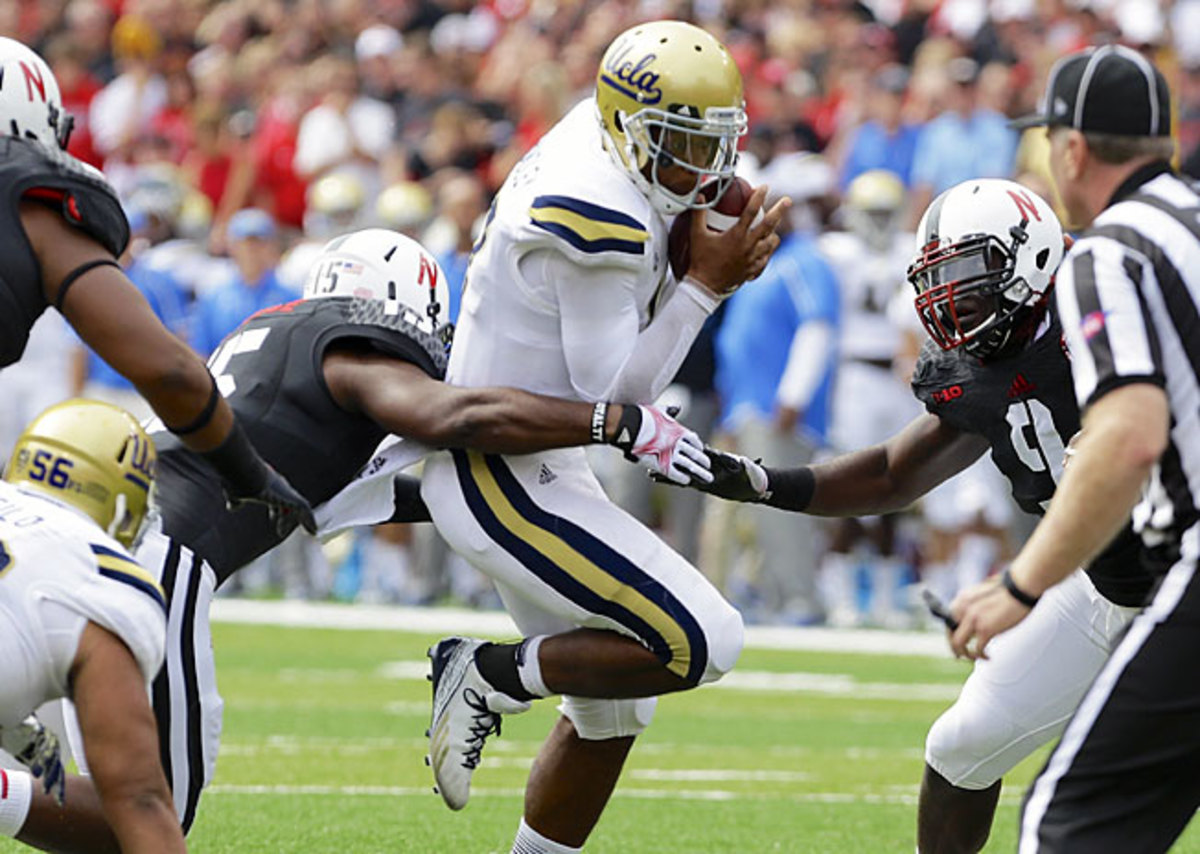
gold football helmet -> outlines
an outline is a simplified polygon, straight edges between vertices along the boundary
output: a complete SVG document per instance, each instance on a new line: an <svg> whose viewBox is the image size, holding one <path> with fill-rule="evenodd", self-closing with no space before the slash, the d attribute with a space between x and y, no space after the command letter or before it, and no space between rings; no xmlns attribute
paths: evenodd
<svg viewBox="0 0 1200 854"><path fill-rule="evenodd" d="M871 248L882 252L889 248L899 227L905 201L905 191L903 183L894 173L883 169L873 169L860 174L848 185L844 201L844 214L848 228L863 239Z"/></svg>
<svg viewBox="0 0 1200 854"><path fill-rule="evenodd" d="M637 25L618 36L604 55L597 76L596 102L607 149L661 213L665 215L714 206L732 179L737 159L737 139L747 131L741 74L728 50L714 37L698 27L679 21L659 21ZM696 177L689 192L674 192L660 181L660 168L679 166ZM718 180L718 191L708 200L698 194L702 183Z"/></svg>
<svg viewBox="0 0 1200 854"><path fill-rule="evenodd" d="M3 477L6 481L39 492L82 511L122 545L133 549L148 513L157 457L152 441L131 414L118 407L98 401L74 399L50 407L28 425L16 443Z"/></svg>

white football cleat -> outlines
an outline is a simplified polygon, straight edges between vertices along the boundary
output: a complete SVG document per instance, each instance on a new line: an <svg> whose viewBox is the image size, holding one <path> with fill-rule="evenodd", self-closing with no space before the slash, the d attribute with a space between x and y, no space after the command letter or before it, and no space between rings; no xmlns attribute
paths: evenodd
<svg viewBox="0 0 1200 854"><path fill-rule="evenodd" d="M433 709L430 728L426 733L429 738L429 753L425 760L434 772L436 790L451 809L461 810L469 800L471 777L480 760L482 749L488 737L501 732L501 715L523 713L531 707L530 703L517 700L496 690L481 676L475 661L475 653L486 641L452 636L440 641L427 652L432 662Z"/></svg>

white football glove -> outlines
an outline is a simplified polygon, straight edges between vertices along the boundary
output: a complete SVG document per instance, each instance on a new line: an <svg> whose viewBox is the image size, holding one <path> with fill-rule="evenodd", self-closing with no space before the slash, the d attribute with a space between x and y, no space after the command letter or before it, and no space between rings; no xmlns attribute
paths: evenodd
<svg viewBox="0 0 1200 854"><path fill-rule="evenodd" d="M36 716L30 715L20 723L12 726L0 727L0 747L12 755L28 767L33 777L40 778L45 792L53 797L58 804L62 806L65 795L65 773L62 762L60 745L56 736L41 723Z"/></svg>
<svg viewBox="0 0 1200 854"><path fill-rule="evenodd" d="M651 474L679 485L704 484L712 481L709 459L705 453L703 443L697 434L676 421L666 412L654 406L641 405L637 406L626 405L621 427L612 443L623 449L629 459L645 466ZM625 435L634 414L640 417L635 436L632 429Z"/></svg>

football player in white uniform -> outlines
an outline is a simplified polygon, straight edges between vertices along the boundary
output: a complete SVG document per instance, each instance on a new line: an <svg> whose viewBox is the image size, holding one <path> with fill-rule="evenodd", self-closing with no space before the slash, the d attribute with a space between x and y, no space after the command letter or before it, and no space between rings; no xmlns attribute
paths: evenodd
<svg viewBox="0 0 1200 854"><path fill-rule="evenodd" d="M67 696L75 702L86 756L101 806L123 852L184 852L186 848L158 755L155 723L146 688L164 658L166 615L163 590L127 551L139 536L147 511L156 455L150 440L131 415L107 403L76 400L55 405L35 419L18 440L0 486L0 644L0 746L25 762L61 804L65 782L56 741L30 714L43 702ZM36 844L43 827L26 820L34 791L30 772L0 769L0 833Z"/></svg>
<svg viewBox="0 0 1200 854"><path fill-rule="evenodd" d="M868 447L893 435L919 413L919 407L892 365L902 345L902 331L889 318L889 307L904 284L903 272L911 255L914 236L900 228L905 202L903 183L887 170L870 170L855 178L848 186L841 209L846 231L829 231L819 239L819 247L837 273L842 296L842 323L838 373L833 406L832 444L840 451ZM896 551L896 516L891 514L876 517L840 519L835 523L828 553L823 559L820 575L831 625L852 625L859 622L855 576L859 565L854 546L866 539L875 551L870 568L872 622L889 626L907 621L896 602L906 565Z"/></svg>
<svg viewBox="0 0 1200 854"><path fill-rule="evenodd" d="M774 230L787 206L781 201L756 224L767 188L756 189L738 222L723 233L707 231L704 213L691 217L689 272L677 283L667 270L668 216L713 205L701 195L701 183L732 181L738 140L746 129L741 77L728 51L711 34L683 22L662 21L635 26L618 37L601 60L596 93L565 116L514 169L498 195L470 266L447 380L470 387L499 383L595 404L597 426L604 421L606 401L654 401L673 377L702 323L724 296L761 272L778 243ZM608 500L578 448L515 457L452 451L429 459L423 478L423 495L435 522L451 546L492 577L526 641L502 646L464 638L448 638L432 647L434 694L429 757L440 792L451 809L463 808L485 738L499 729L501 714L524 711L532 698L563 695L562 716L543 747L527 785L524 815L513 850L523 852L579 851L605 806L634 738L649 723L657 695L717 679L734 665L742 646L742 618L704 577L649 530ZM641 439L623 427L625 446L636 453Z"/></svg>

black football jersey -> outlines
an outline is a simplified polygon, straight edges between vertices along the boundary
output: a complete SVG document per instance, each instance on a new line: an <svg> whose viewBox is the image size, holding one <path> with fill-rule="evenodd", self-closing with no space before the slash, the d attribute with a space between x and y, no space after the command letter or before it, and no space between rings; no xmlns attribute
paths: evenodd
<svg viewBox="0 0 1200 854"><path fill-rule="evenodd" d="M1024 511L1041 516L1053 495L1062 469L1066 444L1080 428L1080 415L1074 394L1070 364L1057 317L1051 314L1049 328L1025 349L1009 357L984 362L960 350L943 351L931 340L924 344L912 380L913 391L931 413L962 432L984 436L990 444L992 460L1010 482L1013 498ZM1087 570L1098 590L1114 603L1131 607L1143 604L1153 582L1141 566L1137 539L1128 525Z"/></svg>
<svg viewBox="0 0 1200 854"><path fill-rule="evenodd" d="M285 477L314 506L332 497L355 477L386 433L367 416L346 412L336 404L325 383L322 366L325 353L334 345L366 346L415 364L439 380L445 373L445 354L440 345L422 344L401 316L385 314L382 303L346 297L296 301L265 309L250 317L223 341L209 360L210 370L257 450L267 462ZM232 512L226 508L218 473L169 432L154 433L159 453L157 501L165 532L208 560L221 580L281 542L264 508L253 505Z"/></svg>
<svg viewBox="0 0 1200 854"><path fill-rule="evenodd" d="M10 136L0 137L0 239L4 242L0 256L0 368L15 363L24 351L31 327L47 307L41 280L40 265L24 232L19 213L19 202L26 196L41 200L60 208L63 218L70 224L83 230L117 258L129 242L129 225L116 195L100 173L64 152L56 153L33 141Z"/></svg>

